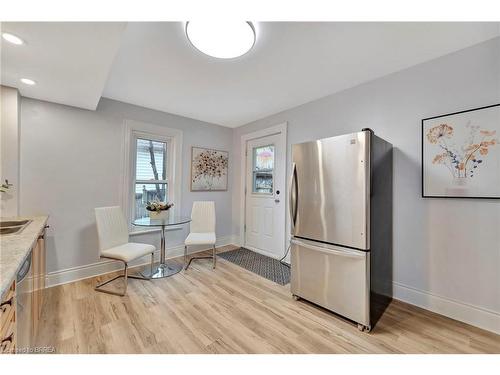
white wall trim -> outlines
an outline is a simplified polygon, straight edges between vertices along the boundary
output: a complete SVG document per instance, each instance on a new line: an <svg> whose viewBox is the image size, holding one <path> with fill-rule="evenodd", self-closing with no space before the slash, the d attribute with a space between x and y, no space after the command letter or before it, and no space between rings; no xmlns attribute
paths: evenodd
<svg viewBox="0 0 500 375"><path fill-rule="evenodd" d="M393 290L394 298L453 319L490 331L500 334L500 313L454 300L396 282L393 282L394 288Z"/></svg>
<svg viewBox="0 0 500 375"><path fill-rule="evenodd" d="M105 274L123 269L123 263L116 261L106 260L94 263L70 268L49 273L47 276L46 288L69 283L93 277ZM172 259L184 255L184 244L171 247L167 247L166 251L167 255L167 259ZM233 244L237 241L236 236L225 236L223 237L218 237L216 245L218 247ZM147 265L149 264L150 258L144 257L128 264L132 267ZM191 246L189 248L189 254L197 253L202 251L209 250L209 248L201 246L197 247ZM155 259L159 260L159 248L155 254Z"/></svg>
<svg viewBox="0 0 500 375"><path fill-rule="evenodd" d="M283 137L283 143L285 159L284 171L285 181L285 185L286 187L287 155L287 122L283 122L283 123L276 125L254 132L243 134L240 141L240 213L239 222L240 230L239 237L240 235L239 243L242 247L245 243L245 232L244 234L246 195L245 197L246 177L246 154L247 142L250 140L256 139L272 135L281 134ZM284 247L286 251L287 235L288 232L287 228L288 206L289 205L285 204L285 230ZM287 202L287 188L285 188L283 192L283 197Z"/></svg>
<svg viewBox="0 0 500 375"><path fill-rule="evenodd" d="M282 256L280 255L275 254L262 249L255 248L251 246L245 245L245 249L246 248L252 251L266 256L278 260L282 258Z"/></svg>

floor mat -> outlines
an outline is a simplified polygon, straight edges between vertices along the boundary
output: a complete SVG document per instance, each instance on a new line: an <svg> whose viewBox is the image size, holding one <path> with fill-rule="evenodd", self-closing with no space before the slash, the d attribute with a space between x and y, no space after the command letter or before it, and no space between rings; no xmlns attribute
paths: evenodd
<svg viewBox="0 0 500 375"><path fill-rule="evenodd" d="M265 278L281 285L287 285L290 281L290 268L284 265L275 259L252 251L244 248L237 249L225 252L219 253L218 256L248 270Z"/></svg>

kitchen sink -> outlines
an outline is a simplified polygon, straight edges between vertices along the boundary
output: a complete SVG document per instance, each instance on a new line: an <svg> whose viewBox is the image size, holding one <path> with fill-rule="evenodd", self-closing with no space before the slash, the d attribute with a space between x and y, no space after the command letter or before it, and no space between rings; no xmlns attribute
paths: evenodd
<svg viewBox="0 0 500 375"><path fill-rule="evenodd" d="M22 226L30 222L30 220L17 220L13 221L0 221L0 228Z"/></svg>
<svg viewBox="0 0 500 375"><path fill-rule="evenodd" d="M31 220L9 220L7 221L0 221L0 235L4 235L17 234L19 233L27 226L33 221Z"/></svg>
<svg viewBox="0 0 500 375"><path fill-rule="evenodd" d="M17 227L10 227L4 228L6 227L0 228L0 235L9 234L15 234L21 231L24 228L21 226Z"/></svg>

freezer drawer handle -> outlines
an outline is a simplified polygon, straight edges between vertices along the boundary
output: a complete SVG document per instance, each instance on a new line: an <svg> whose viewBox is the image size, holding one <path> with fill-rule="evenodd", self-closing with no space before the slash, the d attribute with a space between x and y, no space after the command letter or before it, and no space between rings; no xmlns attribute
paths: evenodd
<svg viewBox="0 0 500 375"><path fill-rule="evenodd" d="M354 258L362 258L366 257L364 252L352 250L353 251L347 250L337 250L329 248L324 247L316 246L302 242L302 241L293 240L292 243L309 249L329 254L339 255L340 256Z"/></svg>

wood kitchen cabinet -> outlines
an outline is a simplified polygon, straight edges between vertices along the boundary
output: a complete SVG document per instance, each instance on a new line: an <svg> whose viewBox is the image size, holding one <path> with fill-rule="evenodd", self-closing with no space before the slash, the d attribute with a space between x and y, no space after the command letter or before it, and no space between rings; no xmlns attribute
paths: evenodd
<svg viewBox="0 0 500 375"><path fill-rule="evenodd" d="M13 282L0 302L0 354L15 353L30 353L32 348L36 345L40 319L43 305L46 280L45 227L30 249Z"/></svg>
<svg viewBox="0 0 500 375"><path fill-rule="evenodd" d="M40 321L43 304L45 284L46 282L46 264L45 241L45 229L39 237L32 251L33 284L32 305L33 335L34 338L37 335Z"/></svg>

